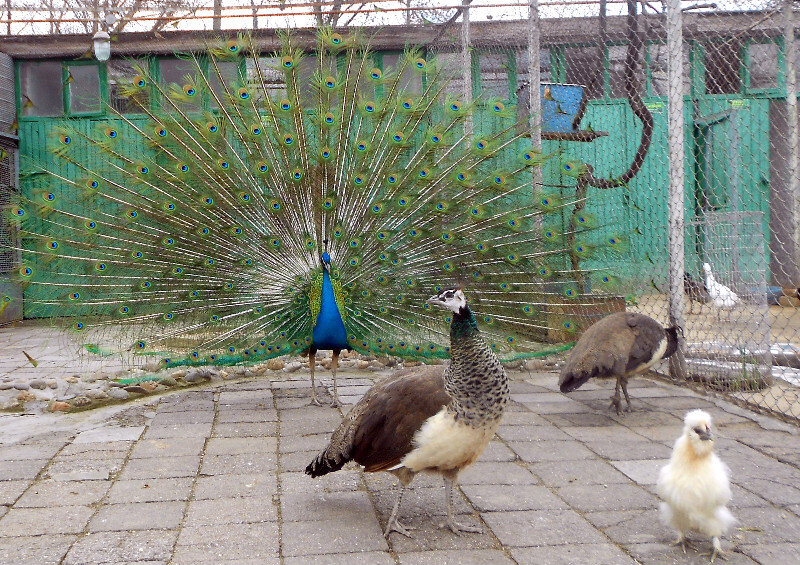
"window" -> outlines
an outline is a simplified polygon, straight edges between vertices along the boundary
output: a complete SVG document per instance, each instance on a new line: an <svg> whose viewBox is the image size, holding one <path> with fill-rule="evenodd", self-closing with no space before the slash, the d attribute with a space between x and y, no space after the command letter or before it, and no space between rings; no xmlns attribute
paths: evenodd
<svg viewBox="0 0 800 565"><path fill-rule="evenodd" d="M422 83L420 73L408 67L404 72L400 82L401 88L408 92L420 92ZM383 53L381 59L384 74L396 70L401 53Z"/></svg>
<svg viewBox="0 0 800 565"><path fill-rule="evenodd" d="M449 94L454 97L459 98L464 98L464 78L465 74L460 70L463 68L463 56L461 52L443 52L436 54L436 60L439 67L448 80L444 93Z"/></svg>
<svg viewBox="0 0 800 565"><path fill-rule="evenodd" d="M62 66L60 62L50 61L41 62L27 61L21 63L19 67L20 89L20 108L22 116L54 116L63 114L63 85Z"/></svg>
<svg viewBox="0 0 800 565"><path fill-rule="evenodd" d="M651 44L647 46L648 60L648 73L650 81L650 95L656 97L664 97L668 96L668 75L667 44ZM688 60L683 63L686 65L683 70L687 77L689 73ZM684 94L689 92L685 89ZM688 80L685 85L688 87Z"/></svg>
<svg viewBox="0 0 800 565"><path fill-rule="evenodd" d="M484 97L498 97L505 100L511 98L509 90L510 79L508 66L509 60L509 54L505 52L498 53L484 52L479 55L480 92L479 94Z"/></svg>
<svg viewBox="0 0 800 565"><path fill-rule="evenodd" d="M732 94L741 92L740 65L740 44L735 41L726 41L724 42L710 42L705 44L705 68L706 72L705 81L706 94Z"/></svg>
<svg viewBox="0 0 800 565"><path fill-rule="evenodd" d="M100 88L100 67L95 64L66 64L65 67L68 89L69 113L73 115L98 113L102 111Z"/></svg>
<svg viewBox="0 0 800 565"><path fill-rule="evenodd" d="M591 47L568 47L565 49L566 71L566 82L572 84L578 84L586 87L585 92L587 97L591 99L603 98L602 61L598 55L598 48L593 46ZM599 77L597 73L602 73Z"/></svg>
<svg viewBox="0 0 800 565"><path fill-rule="evenodd" d="M527 48L516 52L517 68L517 87L515 95L517 104L517 119L522 122L526 121L530 112L529 70L528 55ZM550 49L546 48L540 51L540 83L553 82L552 63Z"/></svg>
<svg viewBox="0 0 800 565"><path fill-rule="evenodd" d="M198 66L194 59L162 59L159 61L161 84L168 88L170 84L175 84L180 89L199 74ZM180 109L186 111L199 111L201 102L200 98L196 96L192 102L181 102Z"/></svg>
<svg viewBox="0 0 800 565"><path fill-rule="evenodd" d="M748 46L749 66L748 64L749 82L749 89L764 89L777 88L778 84L778 56L779 52L778 45L774 43L753 43Z"/></svg>
<svg viewBox="0 0 800 565"><path fill-rule="evenodd" d="M515 52L516 62L516 67L519 85L528 82L528 73L529 69L528 56L528 49L522 49ZM540 51L540 82L553 82L552 75L552 66L550 50L546 48Z"/></svg>
<svg viewBox="0 0 800 565"><path fill-rule="evenodd" d="M145 61L137 61L114 59L110 59L107 64L109 91L109 103L112 108L118 112L123 113L141 113L142 109L137 103L128 98L121 95L119 89L119 83L126 80L130 80L137 74L136 65L142 66L147 64Z"/></svg>
<svg viewBox="0 0 800 565"><path fill-rule="evenodd" d="M233 85L241 84L238 63L234 62L218 62L209 66L208 82L213 92L222 100L224 100L224 94L234 89ZM218 108L217 100L212 97L209 103L212 108Z"/></svg>
<svg viewBox="0 0 800 565"><path fill-rule="evenodd" d="M280 99L284 97L286 93L285 82L285 74L280 68L280 57L272 56L274 57L259 57L257 68L253 58L247 58L246 77L248 84L252 87L256 87L256 100L261 100L264 95L264 89L273 99Z"/></svg>

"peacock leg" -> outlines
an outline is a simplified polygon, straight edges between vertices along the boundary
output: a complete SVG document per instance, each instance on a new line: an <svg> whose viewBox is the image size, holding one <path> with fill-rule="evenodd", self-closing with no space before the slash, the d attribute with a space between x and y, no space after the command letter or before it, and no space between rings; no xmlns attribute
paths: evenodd
<svg viewBox="0 0 800 565"><path fill-rule="evenodd" d="M459 535L463 532L476 533L483 533L482 528L458 523L455 521L454 516L452 497L453 486L456 478L456 473L450 472L444 474L445 489L447 516L446 521L438 527L443 528L448 527L455 535Z"/></svg>
<svg viewBox="0 0 800 565"><path fill-rule="evenodd" d="M626 377L625 379L621 379L622 390L624 394L625 399L627 403L627 407L626 411L632 412L633 410L630 398L627 389L627 385L628 381Z"/></svg>
<svg viewBox="0 0 800 565"><path fill-rule="evenodd" d="M311 375L311 379L312 399L310 404L318 406L322 406L321 402L318 399L316 394L315 379L315 352L309 352L309 366Z"/></svg>
<svg viewBox="0 0 800 565"><path fill-rule="evenodd" d="M611 398L611 403L610 407L614 407L616 411L617 415L621 415L620 381L621 379L618 378L616 384L615 390L615 394Z"/></svg>
<svg viewBox="0 0 800 565"><path fill-rule="evenodd" d="M388 538L389 534L393 531L397 532L409 538L413 537L408 531L414 528L405 526L398 521L397 516L403 496L408 485L413 478L414 474L404 468L391 472L399 478L399 490L398 495L383 535Z"/></svg>
<svg viewBox="0 0 800 565"><path fill-rule="evenodd" d="M331 369L332 373L333 385L333 398L330 406L335 408L341 406L341 404L338 396L337 385L337 372L340 350L334 350L332 356Z"/></svg>

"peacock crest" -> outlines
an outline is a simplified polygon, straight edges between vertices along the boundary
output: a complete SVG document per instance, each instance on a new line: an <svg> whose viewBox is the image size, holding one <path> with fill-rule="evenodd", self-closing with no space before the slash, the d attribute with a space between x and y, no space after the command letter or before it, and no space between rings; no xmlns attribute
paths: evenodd
<svg viewBox="0 0 800 565"><path fill-rule="evenodd" d="M576 261L623 249L625 236L611 233L583 209L586 203L557 191L532 186L532 169L555 157L533 150L528 134L519 133L515 116L500 100L479 99L469 105L458 96L446 67L420 49L407 48L393 68L383 67L360 34L345 36L324 28L311 49L286 32L279 53L260 53L250 36L220 41L201 55L185 55L197 69L180 84L163 84L142 65L119 87L140 114L118 114L91 123L66 120L50 142L59 164L45 171L36 163L25 164L36 188L9 209L19 228L21 259L16 278L25 286L27 317L63 318L90 350L156 356L166 365L251 362L308 349L326 303L327 280L351 349L420 359L447 356L448 316L431 310L424 299L444 285L461 284L468 288L475 314L491 347L507 358L530 351L553 324L572 332L577 324L568 314L552 314L552 304L580 304L590 286L595 293L617 281L601 268L575 274ZM568 160L560 166L565 174L579 175L582 167Z"/></svg>

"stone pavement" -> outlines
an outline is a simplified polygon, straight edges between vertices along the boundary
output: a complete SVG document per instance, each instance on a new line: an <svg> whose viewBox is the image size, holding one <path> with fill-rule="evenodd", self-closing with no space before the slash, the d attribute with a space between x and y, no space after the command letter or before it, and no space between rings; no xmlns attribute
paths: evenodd
<svg viewBox="0 0 800 565"><path fill-rule="evenodd" d="M607 410L610 389L590 383L568 397L557 392L555 373L511 372L513 401L496 438L474 466L462 474L456 504L459 521L482 527L483 533L458 536L437 527L444 514L444 490L438 477L417 476L400 512L400 520L415 527L413 540L394 533L386 540L381 533L394 499L394 478L386 474L365 475L354 466L313 481L301 471L324 444L342 416L338 410L308 406L310 391L305 373L221 382L76 414L0 415L0 564L162 563L182 564L394 564L484 563L624 565L628 564L705 563L707 559L690 550L688 556L668 544L674 535L658 521L654 482L680 430L683 413L696 407L708 410L717 419L718 452L731 468L734 485L732 510L740 522L723 543L731 564L800 563L800 437L796 428L659 381L637 378L630 388L637 411L620 419ZM341 375L340 392L353 403L379 374L351 371Z"/></svg>

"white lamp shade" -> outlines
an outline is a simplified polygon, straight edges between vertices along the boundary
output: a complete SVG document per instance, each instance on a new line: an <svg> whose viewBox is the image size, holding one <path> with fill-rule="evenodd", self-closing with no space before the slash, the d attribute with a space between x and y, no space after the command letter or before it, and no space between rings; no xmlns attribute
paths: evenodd
<svg viewBox="0 0 800 565"><path fill-rule="evenodd" d="M110 35L104 31L98 31L93 37L93 50L95 58L99 61L103 62L109 59L111 51Z"/></svg>

